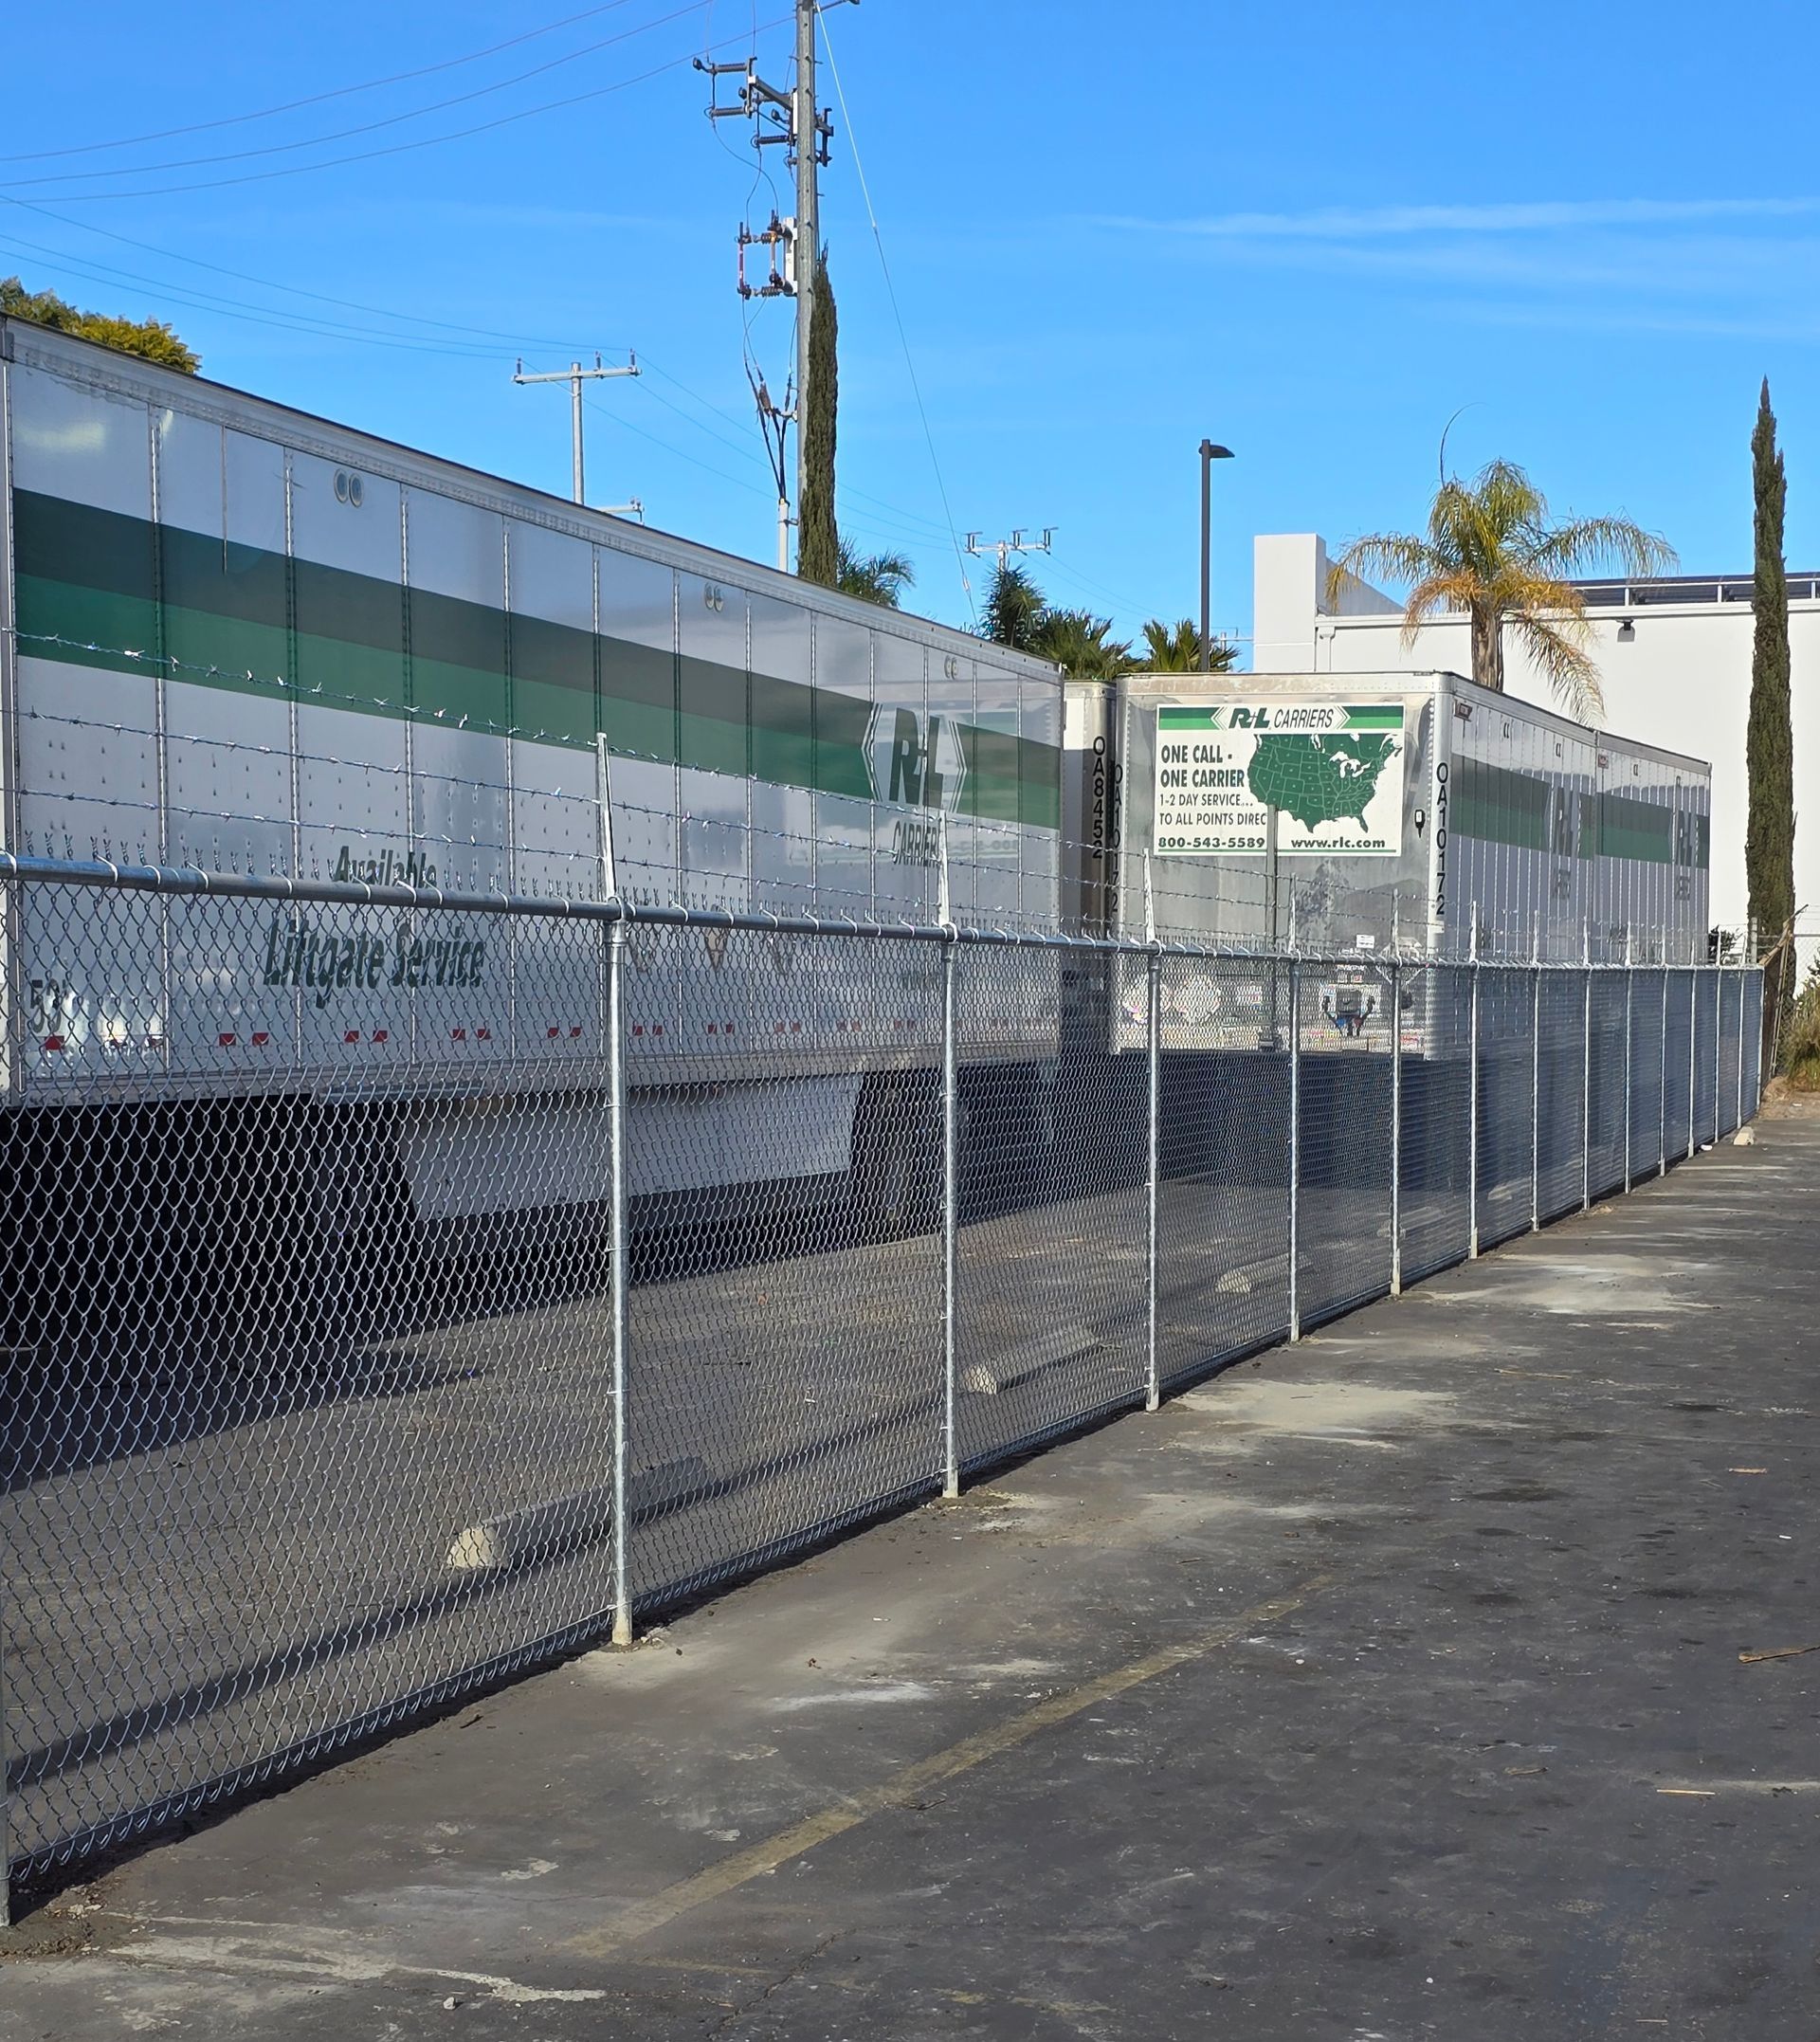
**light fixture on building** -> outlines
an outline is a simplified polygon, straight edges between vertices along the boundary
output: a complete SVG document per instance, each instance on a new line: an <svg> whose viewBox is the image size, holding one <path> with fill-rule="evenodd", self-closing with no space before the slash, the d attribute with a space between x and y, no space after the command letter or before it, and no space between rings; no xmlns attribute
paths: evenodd
<svg viewBox="0 0 1820 2042"><path fill-rule="evenodd" d="M1635 627L1633 619L1626 617L1620 620L1616 635L1618 641L1625 643L1635 642Z"/></svg>

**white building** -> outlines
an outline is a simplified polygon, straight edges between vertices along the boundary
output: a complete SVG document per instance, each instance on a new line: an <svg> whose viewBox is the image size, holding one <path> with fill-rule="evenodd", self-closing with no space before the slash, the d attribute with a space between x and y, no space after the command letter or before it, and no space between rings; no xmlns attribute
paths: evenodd
<svg viewBox="0 0 1820 2042"><path fill-rule="evenodd" d="M1750 574L1717 577L1680 575L1641 582L1582 581L1592 626L1586 647L1600 673L1610 731L1712 761L1711 915L1720 925L1742 925L1748 913L1743 851L1746 813L1745 747L1753 631L1752 585ZM1361 674L1442 669L1470 674L1469 624L1465 614L1439 616L1403 645L1401 602L1356 582L1330 608L1327 599L1328 554L1319 535L1261 535L1254 540L1254 665L1259 671ZM1820 798L1806 801L1808 762L1820 757L1820 574L1789 576L1797 821L1794 884L1804 934L1820 935ZM1551 702L1547 683L1525 656L1514 631L1504 641L1509 691L1538 702Z"/></svg>

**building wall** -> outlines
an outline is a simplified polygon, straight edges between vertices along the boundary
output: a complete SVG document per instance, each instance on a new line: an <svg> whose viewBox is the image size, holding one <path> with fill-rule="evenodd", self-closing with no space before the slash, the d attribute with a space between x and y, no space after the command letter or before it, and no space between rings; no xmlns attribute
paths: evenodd
<svg viewBox="0 0 1820 2042"><path fill-rule="evenodd" d="M1651 603L1628 611L1595 611L1587 648L1599 669L1606 703L1605 726L1621 735L1712 761L1712 917L1720 925L1742 925L1748 913L1743 855L1746 807L1745 747L1753 628L1748 602ZM1400 606L1376 591L1355 586L1335 614L1325 606L1327 550L1316 535L1261 535L1254 541L1254 665L1259 671L1387 673L1441 669L1470 672L1469 627L1464 616L1425 624L1410 646L1403 643ZM1790 603L1797 824L1794 880L1805 930L1820 928L1820 601L1803 598ZM1507 685L1516 696L1545 703L1551 700L1546 683L1510 633L1506 640ZM1618 639L1619 622L1628 615L1635 627L1633 639Z"/></svg>

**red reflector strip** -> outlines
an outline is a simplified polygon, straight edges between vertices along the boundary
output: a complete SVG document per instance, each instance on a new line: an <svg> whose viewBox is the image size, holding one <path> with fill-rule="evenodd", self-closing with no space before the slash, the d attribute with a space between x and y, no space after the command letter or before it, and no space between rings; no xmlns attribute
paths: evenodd
<svg viewBox="0 0 1820 2042"><path fill-rule="evenodd" d="M570 1039L579 1039L582 1035L582 1028L578 1025L572 1025L569 1030Z"/></svg>
<svg viewBox="0 0 1820 2042"><path fill-rule="evenodd" d="M44 1048L46 1052L55 1053L62 1053L66 1048L65 1038L60 1034L54 1034L44 1038Z"/></svg>
<svg viewBox="0 0 1820 2042"><path fill-rule="evenodd" d="M451 1029L451 1038L457 1042L466 1041L466 1030L463 1028Z"/></svg>
<svg viewBox="0 0 1820 2042"><path fill-rule="evenodd" d="M237 1043L237 1034L230 1031L225 1031L218 1034L218 1046L224 1048L235 1047Z"/></svg>
<svg viewBox="0 0 1820 2042"><path fill-rule="evenodd" d="M344 1044L355 1045L360 1041L360 1031L356 1030L351 1030L344 1032Z"/></svg>
<svg viewBox="0 0 1820 2042"><path fill-rule="evenodd" d="M389 1039L389 1030L380 1029L373 1031L372 1039L374 1044L385 1044Z"/></svg>
<svg viewBox="0 0 1820 2042"><path fill-rule="evenodd" d="M269 1031L255 1031L251 1037L253 1047L266 1047L270 1041Z"/></svg>
<svg viewBox="0 0 1820 2042"><path fill-rule="evenodd" d="M554 1040L558 1038L559 1031L557 1026L549 1026L546 1030L547 1039Z"/></svg>
<svg viewBox="0 0 1820 2042"><path fill-rule="evenodd" d="M490 1029L485 1027L476 1029L476 1039L484 1041L490 1040Z"/></svg>
<svg viewBox="0 0 1820 2042"><path fill-rule="evenodd" d="M802 1025L800 1021L793 1021L791 1025L791 1031L793 1033L800 1033L802 1029Z"/></svg>
<svg viewBox="0 0 1820 2042"><path fill-rule="evenodd" d="M713 1023L706 1024L706 1032L711 1035L717 1034L719 1031L718 1025Z"/></svg>
<svg viewBox="0 0 1820 2042"><path fill-rule="evenodd" d="M633 1037L642 1037L646 1031L644 1024L634 1024L631 1030Z"/></svg>

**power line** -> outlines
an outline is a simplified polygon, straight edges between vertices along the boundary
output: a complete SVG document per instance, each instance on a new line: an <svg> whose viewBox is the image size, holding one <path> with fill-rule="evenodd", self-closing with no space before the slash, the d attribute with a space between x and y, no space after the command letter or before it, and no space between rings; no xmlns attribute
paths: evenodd
<svg viewBox="0 0 1820 2042"><path fill-rule="evenodd" d="M628 0L606 0L604 4L571 14L490 46L430 64L334 88L269 107L135 136L48 150L35 150L0 155L0 162L49 160L97 153L250 123L339 99L437 74L488 58L625 5Z"/></svg>
<svg viewBox="0 0 1820 2042"><path fill-rule="evenodd" d="M899 532L924 543L946 541L950 531L938 520L844 482L840 485L843 499L855 498L900 520ZM747 424L646 357L643 363L649 373L675 386L718 418L743 433ZM736 443L715 432L677 406L669 405L678 416L740 453L748 450L745 440ZM659 392L646 387L645 393L660 402L665 402ZM881 520L873 520L876 528Z"/></svg>
<svg viewBox="0 0 1820 2042"><path fill-rule="evenodd" d="M733 473L639 426L592 398L584 397L585 407L622 429L632 433L663 450L723 481L766 498L774 495L774 487ZM866 517L849 520L854 529L875 538L890 538L896 536L889 528ZM646 360L640 365L648 369L651 365Z"/></svg>
<svg viewBox="0 0 1820 2042"><path fill-rule="evenodd" d="M446 321L334 296L264 277L161 246L88 221L71 219L44 205L0 192L0 204L8 204L86 233L97 235L159 257L262 288L410 324L522 346L573 349L575 344L572 339L482 328L468 321Z"/></svg>
<svg viewBox="0 0 1820 2042"><path fill-rule="evenodd" d="M1144 610L1149 616L1156 616L1166 622L1170 621L1165 611L1134 602L1128 594L1113 589L1067 563L1057 561L1051 571L1065 580L1072 580L1132 613ZM1225 634L1214 633L1216 640Z"/></svg>
<svg viewBox="0 0 1820 2042"><path fill-rule="evenodd" d="M67 221L50 209L27 201L12 201L22 210L184 264L314 301L448 333L477 335L473 342L443 341L302 315L287 318L278 308L246 303L219 294L195 291L144 272L70 256L65 251L19 236L0 236L0 246L35 255L55 271L104 284L130 283L155 289L176 304L312 337L439 355L454 359L493 360L498 351L487 342L500 339L521 348L556 347L573 352L573 341L441 320L287 284L175 251L82 221ZM919 513L846 484L843 493L888 515L865 519L864 529L922 545L945 537L941 527ZM642 381L640 388L695 429L742 457L750 453L750 442L721 433ZM744 423L646 356L640 365L737 431ZM725 471L697 464L724 477Z"/></svg>
<svg viewBox="0 0 1820 2042"><path fill-rule="evenodd" d="M977 623L977 611L929 421L875 210L864 170L855 129L824 17L818 9L817 16L861 190L876 246L943 509L961 583L972 613Z"/></svg>
<svg viewBox="0 0 1820 2042"><path fill-rule="evenodd" d="M314 337L446 356L460 359L494 359L499 350L478 342L468 347L409 334L391 334L299 315L285 317L273 308L253 308L214 294L191 292L158 279L100 264L85 264L17 237L0 237L0 246L30 252L54 271L107 285L128 283L155 289L169 301L216 315Z"/></svg>
<svg viewBox="0 0 1820 2042"><path fill-rule="evenodd" d="M61 173L14 180L10 190L117 177L147 175L161 172L247 160L315 148L392 127L496 94L628 40L678 17L673 13L585 46L514 76L412 109L343 129L275 144L139 165L116 165L104 169ZM609 0L612 9L631 4L631 0Z"/></svg>
<svg viewBox="0 0 1820 2042"><path fill-rule="evenodd" d="M459 130L310 163L173 185L130 188L118 191L59 194L61 204L82 204L218 190L254 182L264 182L424 150L500 129L549 112L592 101L648 81L694 61L692 54L670 59L632 76L590 90L545 102ZM701 0L689 0L688 4L645 27L658 27L692 12ZM729 37L720 46L727 46L734 39Z"/></svg>

